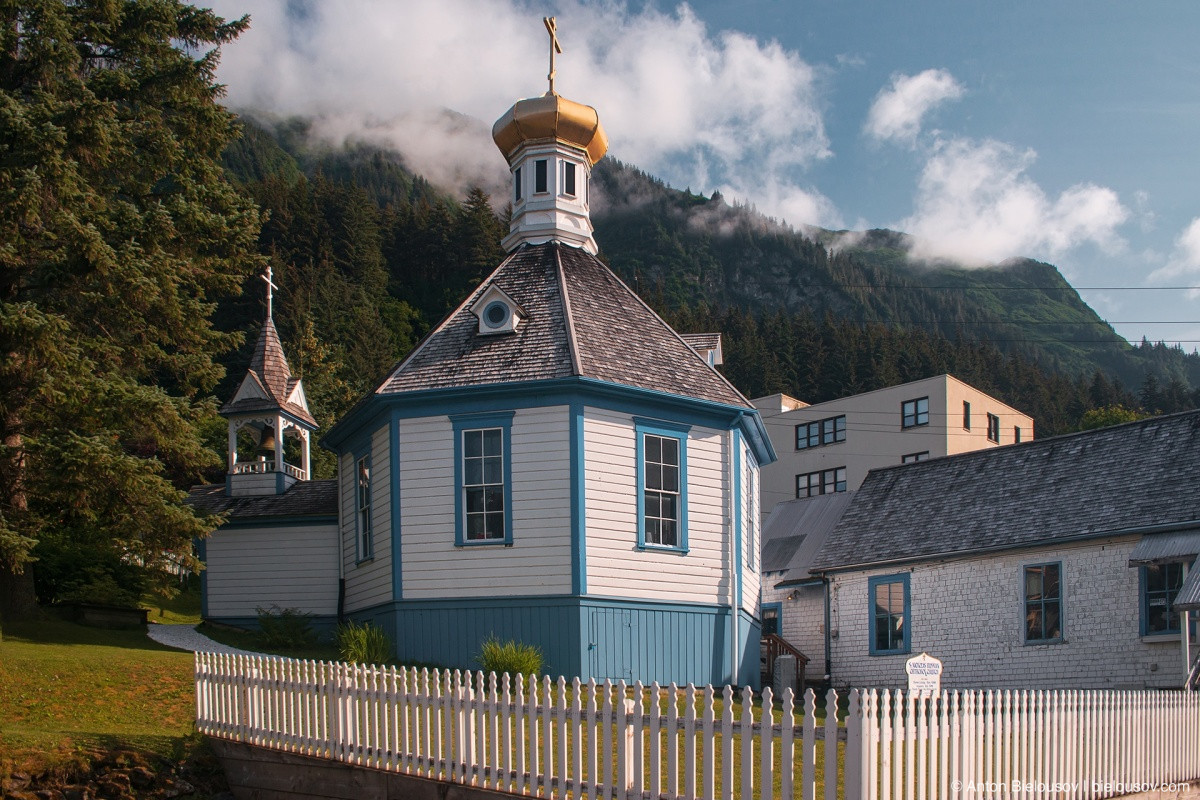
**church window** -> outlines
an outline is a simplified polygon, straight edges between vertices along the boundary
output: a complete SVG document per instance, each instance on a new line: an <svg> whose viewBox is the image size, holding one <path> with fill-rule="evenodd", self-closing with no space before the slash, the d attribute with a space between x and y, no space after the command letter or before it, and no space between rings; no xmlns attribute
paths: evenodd
<svg viewBox="0 0 1200 800"><path fill-rule="evenodd" d="M366 560L373 557L372 504L371 477L371 465L370 456L366 455L357 460L357 499L358 561Z"/></svg>
<svg viewBox="0 0 1200 800"><path fill-rule="evenodd" d="M635 420L637 441L638 495L638 547L647 549L687 550L686 436L688 427L654 420Z"/></svg>
<svg viewBox="0 0 1200 800"><path fill-rule="evenodd" d="M547 160L541 159L535 161L535 193L544 193L548 192L548 183Z"/></svg>
<svg viewBox="0 0 1200 800"><path fill-rule="evenodd" d="M521 183L522 171L520 167L517 167L514 172L514 201L519 202L522 198L522 187Z"/></svg>
<svg viewBox="0 0 1200 800"><path fill-rule="evenodd" d="M1030 643L1062 641L1061 562L1026 566L1024 570L1025 624L1025 642Z"/></svg>
<svg viewBox="0 0 1200 800"><path fill-rule="evenodd" d="M910 652L910 595L909 574L902 574L871 577L868 581L869 605L871 609L869 651L871 655L882 655L905 654Z"/></svg>
<svg viewBox="0 0 1200 800"><path fill-rule="evenodd" d="M1181 615L1173 607L1174 600L1184 581L1185 572L1183 563L1166 563L1142 566L1140 569L1141 635L1177 634L1181 632Z"/></svg>
<svg viewBox="0 0 1200 800"><path fill-rule="evenodd" d="M574 197L576 194L576 164L569 162L564 162L564 180L563 195Z"/></svg>
<svg viewBox="0 0 1200 800"><path fill-rule="evenodd" d="M512 411L498 414L471 414L452 417L455 433L456 484L457 488L455 545L512 544L511 489L511 431Z"/></svg>

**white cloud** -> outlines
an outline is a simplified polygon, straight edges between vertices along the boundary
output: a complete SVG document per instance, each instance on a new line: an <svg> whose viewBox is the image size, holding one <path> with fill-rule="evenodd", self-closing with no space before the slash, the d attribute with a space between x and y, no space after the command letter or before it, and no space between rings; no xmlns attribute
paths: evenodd
<svg viewBox="0 0 1200 800"><path fill-rule="evenodd" d="M505 164L486 131L514 100L544 93L549 44L539 16L520 0L441 0L437 3L348 0L337 3L287 4L262 0L249 3L252 29L224 49L219 78L229 86L229 105L288 115L320 116L322 131L387 141L402 152L413 168L458 189L471 169L491 170L490 183L504 180ZM558 59L556 89L563 95L596 107L610 138L612 153L675 184L705 191L722 186L749 185L749 177L794 171L830 155L812 66L775 42L761 42L738 32L710 32L686 4L666 14L649 7L633 10L620 3L563 0L554 11L564 52ZM750 200L803 214L821 205L798 201L805 189L780 183L777 204L755 191ZM247 0L216 0L216 11L232 17L247 8ZM486 123L472 127L440 112L448 108Z"/></svg>
<svg viewBox="0 0 1200 800"><path fill-rule="evenodd" d="M1167 264L1151 273L1148 278L1152 282L1159 282L1170 279L1200 273L1200 217L1197 217L1186 227L1176 239L1173 253ZM1188 297L1195 297L1199 293L1192 289Z"/></svg>
<svg viewBox="0 0 1200 800"><path fill-rule="evenodd" d="M913 215L897 224L914 237L912 256L919 258L947 258L978 266L995 263L1016 255L1052 260L1087 242L1111 252L1125 245L1116 230L1130 215L1113 190L1092 184L1077 184L1053 199L1025 173L1037 156L1032 150L1020 151L1010 145L992 140L951 139L937 143L920 176Z"/></svg>
<svg viewBox="0 0 1200 800"><path fill-rule="evenodd" d="M959 99L966 91L947 70L929 69L912 76L900 74L892 76L891 86L880 90L872 104L864 128L866 134L881 141L892 140L913 144L920 132L923 119L931 111L946 101Z"/></svg>

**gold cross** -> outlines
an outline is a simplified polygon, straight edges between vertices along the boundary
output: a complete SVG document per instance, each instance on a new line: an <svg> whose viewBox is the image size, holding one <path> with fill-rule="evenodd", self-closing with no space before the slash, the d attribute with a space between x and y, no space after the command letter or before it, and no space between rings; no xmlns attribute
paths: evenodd
<svg viewBox="0 0 1200 800"><path fill-rule="evenodd" d="M267 299L267 314L269 320L272 316L272 290L280 288L272 282L273 273L271 265L267 264L266 274L260 277L266 282L267 286L266 301Z"/></svg>
<svg viewBox="0 0 1200 800"><path fill-rule="evenodd" d="M555 53L562 54L562 49L556 35L556 17L544 17L543 21L549 35L551 44L550 53L550 63L548 76L549 86L549 94L554 94L554 82L556 73L555 66Z"/></svg>

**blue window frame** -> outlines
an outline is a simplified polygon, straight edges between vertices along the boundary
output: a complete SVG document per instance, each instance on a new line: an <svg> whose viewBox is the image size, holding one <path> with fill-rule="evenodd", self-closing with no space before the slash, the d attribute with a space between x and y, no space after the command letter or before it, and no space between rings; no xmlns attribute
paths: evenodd
<svg viewBox="0 0 1200 800"><path fill-rule="evenodd" d="M906 654L910 652L910 577L908 573L871 577L868 582L868 602L870 610L869 651L871 655L885 655Z"/></svg>
<svg viewBox="0 0 1200 800"><path fill-rule="evenodd" d="M456 500L455 509L456 519L455 546L511 545L513 541L512 521L511 428L514 412L453 415Z"/></svg>
<svg viewBox="0 0 1200 800"><path fill-rule="evenodd" d="M637 508L638 530L637 546L641 549L662 549L687 552L687 436L690 426L654 420L635 418L637 481Z"/></svg>
<svg viewBox="0 0 1200 800"><path fill-rule="evenodd" d="M1175 597L1184 582L1184 564L1180 562L1141 566L1139 570L1139 582L1141 635L1146 636L1173 634L1181 634L1181 615L1172 608Z"/></svg>
<svg viewBox="0 0 1200 800"><path fill-rule="evenodd" d="M1063 640L1061 562L1029 565L1024 567L1024 587L1025 641L1032 644L1058 642Z"/></svg>
<svg viewBox="0 0 1200 800"><path fill-rule="evenodd" d="M364 561L373 558L372 490L371 479L371 460L370 453L356 458L356 519L357 541L356 561Z"/></svg>
<svg viewBox="0 0 1200 800"><path fill-rule="evenodd" d="M762 603L761 634L764 636L772 634L777 635L782 635L782 603L778 602L771 603Z"/></svg>

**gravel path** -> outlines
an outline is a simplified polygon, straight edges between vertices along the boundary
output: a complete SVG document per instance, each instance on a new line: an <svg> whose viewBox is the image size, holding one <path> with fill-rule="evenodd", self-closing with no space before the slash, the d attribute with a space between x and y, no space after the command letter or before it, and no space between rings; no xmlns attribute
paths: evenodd
<svg viewBox="0 0 1200 800"><path fill-rule="evenodd" d="M242 650L222 644L196 631L193 625L187 624L167 624L153 623L148 625L147 634L153 640L168 647L195 652L208 652L249 655L261 655L250 651Z"/></svg>

